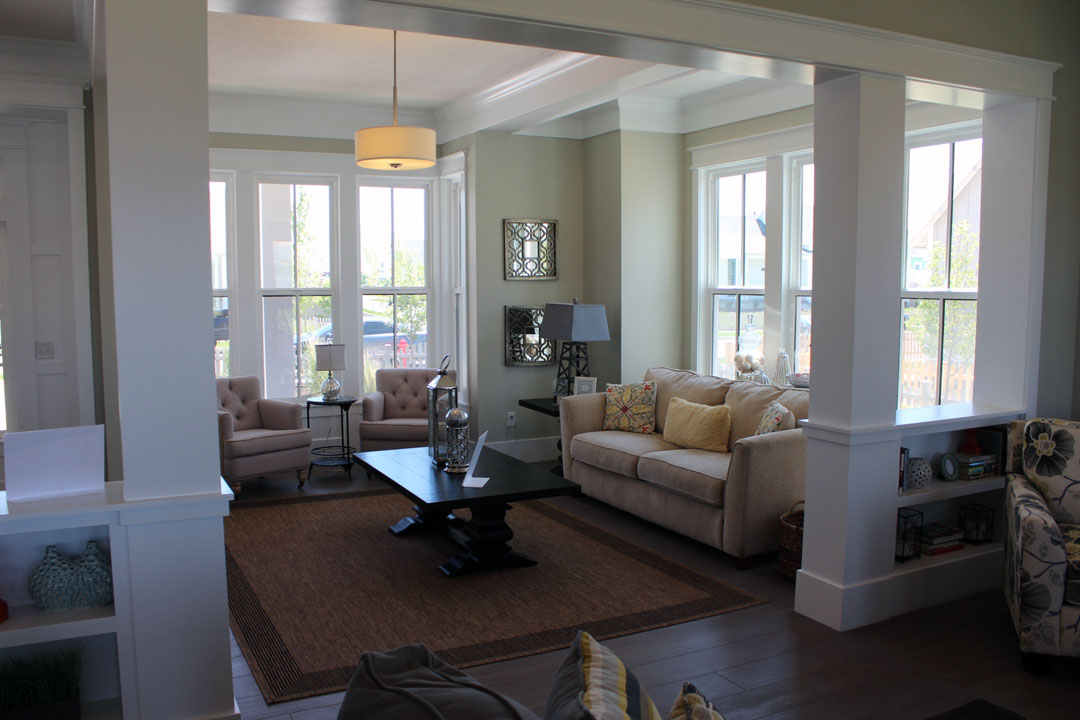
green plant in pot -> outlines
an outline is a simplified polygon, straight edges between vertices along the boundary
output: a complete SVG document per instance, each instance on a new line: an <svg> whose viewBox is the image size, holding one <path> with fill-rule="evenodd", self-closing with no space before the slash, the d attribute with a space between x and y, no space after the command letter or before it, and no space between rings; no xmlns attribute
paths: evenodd
<svg viewBox="0 0 1080 720"><path fill-rule="evenodd" d="M9 659L0 663L0 716L7 720L77 720L80 716L79 689L81 673L81 651L73 649L49 655L22 659Z"/></svg>

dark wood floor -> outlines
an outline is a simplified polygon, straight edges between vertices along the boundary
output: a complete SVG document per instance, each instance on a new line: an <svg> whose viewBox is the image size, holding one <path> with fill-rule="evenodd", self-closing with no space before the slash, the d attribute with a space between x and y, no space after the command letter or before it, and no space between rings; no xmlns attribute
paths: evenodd
<svg viewBox="0 0 1080 720"><path fill-rule="evenodd" d="M607 641L644 684L664 716L683 681L690 680L712 699L727 720L793 720L797 718L920 720L981 697L1034 720L1080 717L1080 659L1060 659L1048 677L1033 677L1022 671L1013 630L999 591L981 594L844 633L837 632L793 612L794 585L780 575L775 557L747 570L735 570L731 557L586 498L560 498L550 501L617 534L769 599L769 604ZM479 680L543 714L550 681L565 652L559 651L469 669ZM342 693L265 706L237 645L233 642L234 692L245 720L334 720ZM288 475L246 483L240 498L270 497L345 491L369 486L361 471L349 483L341 471L318 469L302 492Z"/></svg>

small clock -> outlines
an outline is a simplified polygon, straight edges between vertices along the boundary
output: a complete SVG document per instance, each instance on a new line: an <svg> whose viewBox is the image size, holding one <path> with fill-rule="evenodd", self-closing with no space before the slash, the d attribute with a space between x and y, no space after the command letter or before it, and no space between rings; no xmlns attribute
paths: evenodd
<svg viewBox="0 0 1080 720"><path fill-rule="evenodd" d="M943 480L952 481L957 480L959 473L959 466L957 458L954 454L946 454L942 456L940 463L940 472Z"/></svg>

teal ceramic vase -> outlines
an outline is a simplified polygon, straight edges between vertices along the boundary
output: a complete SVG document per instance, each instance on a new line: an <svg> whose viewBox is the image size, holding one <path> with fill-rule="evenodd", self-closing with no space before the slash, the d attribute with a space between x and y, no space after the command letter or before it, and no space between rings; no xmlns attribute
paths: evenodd
<svg viewBox="0 0 1080 720"><path fill-rule="evenodd" d="M113 591L110 560L97 541L90 540L82 557L74 559L63 556L54 545L48 546L42 561L28 578L28 591L36 606L44 610L59 610L80 607L101 607L113 603Z"/></svg>

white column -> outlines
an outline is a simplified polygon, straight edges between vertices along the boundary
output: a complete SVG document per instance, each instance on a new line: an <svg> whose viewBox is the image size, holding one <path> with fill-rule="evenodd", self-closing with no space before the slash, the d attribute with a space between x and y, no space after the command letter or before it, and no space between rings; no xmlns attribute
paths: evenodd
<svg viewBox="0 0 1080 720"><path fill-rule="evenodd" d="M892 570L898 436L889 428L895 421L899 340L905 86L903 79L850 74L815 84L815 220L813 389L806 433L808 445L803 566L797 581L796 610L832 627L842 629L866 623L869 615L883 609L881 598L872 598L859 585Z"/></svg>
<svg viewBox="0 0 1080 720"><path fill-rule="evenodd" d="M112 295L103 297L104 313L114 316L116 361L104 370L114 376L115 394L109 396L114 419L107 432L119 434L126 500L218 492L219 481L211 346L208 188L207 14L204 3L166 1L104 0L104 68L107 109L107 210L111 227L111 254L101 260L111 264Z"/></svg>
<svg viewBox="0 0 1080 720"><path fill-rule="evenodd" d="M1047 100L1029 100L987 108L983 118L983 173L979 267L979 294L974 397L976 403L1016 408L1035 415L1038 377L1045 239L1045 218L1049 145L1050 106Z"/></svg>

